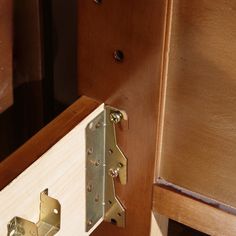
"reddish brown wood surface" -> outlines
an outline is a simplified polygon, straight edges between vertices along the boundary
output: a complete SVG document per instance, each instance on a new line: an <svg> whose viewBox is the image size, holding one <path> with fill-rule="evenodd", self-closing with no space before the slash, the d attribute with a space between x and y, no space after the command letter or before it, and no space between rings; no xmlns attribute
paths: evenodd
<svg viewBox="0 0 236 236"><path fill-rule="evenodd" d="M103 101L113 106L117 107L126 111L129 118L128 127L121 126L117 131L118 135L118 142L128 159L128 185L122 186L118 183L116 184L117 194L127 209L127 217L125 229L118 228L112 225L104 223L93 235L111 235L144 236L149 235L151 210L153 174L155 154L157 113L159 85L159 80L161 71L163 36L167 1L163 0L153 1L154 0L138 1L133 0L125 1L101 1L101 4L96 4L95 1L89 1L79 0L78 25L78 86L79 94L84 94ZM124 58L123 62L114 61L113 54L116 49L122 50L124 54Z"/></svg>
<svg viewBox="0 0 236 236"><path fill-rule="evenodd" d="M0 163L0 190L2 189L21 173L35 161L53 145L88 115L100 104L92 99L86 97L82 97L67 109L60 115L44 128L23 145L16 151L6 159Z"/></svg>
<svg viewBox="0 0 236 236"><path fill-rule="evenodd" d="M215 207L202 202L182 194L158 185L154 185L153 196L153 210L174 220L208 234L216 236L232 236L236 235L236 216L228 213Z"/></svg>
<svg viewBox="0 0 236 236"><path fill-rule="evenodd" d="M12 40L12 21L13 9L12 0L0 0L0 113L1 113L5 110L13 103L12 80L12 71L13 67L12 62L12 47L13 49Z"/></svg>

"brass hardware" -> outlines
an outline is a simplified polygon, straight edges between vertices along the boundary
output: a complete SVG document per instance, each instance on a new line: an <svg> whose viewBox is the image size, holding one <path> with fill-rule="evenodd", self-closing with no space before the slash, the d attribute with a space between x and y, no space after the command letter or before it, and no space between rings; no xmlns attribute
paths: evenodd
<svg viewBox="0 0 236 236"><path fill-rule="evenodd" d="M60 229L61 212L61 208L60 204L57 200L52 198L48 196L48 190L44 190L40 195L40 213L39 220L36 224L32 222L19 217L14 217L9 223L7 227L8 227L8 236L52 236L56 234Z"/></svg>
<svg viewBox="0 0 236 236"><path fill-rule="evenodd" d="M121 151L117 144L115 129L115 124L119 123L123 118L123 114L119 110L106 106L104 111L95 118L86 128L86 148L87 152L86 167L86 182L87 186L86 199L86 231L89 231L102 216L104 220L123 228L125 224L125 210L124 208L116 196L114 182L113 178L119 178L121 184L126 184L127 180L127 159ZM92 152L88 150L94 150Z"/></svg>
<svg viewBox="0 0 236 236"><path fill-rule="evenodd" d="M117 124L118 123L123 119L123 115L122 112L118 111L114 111L110 113L110 119L113 123Z"/></svg>

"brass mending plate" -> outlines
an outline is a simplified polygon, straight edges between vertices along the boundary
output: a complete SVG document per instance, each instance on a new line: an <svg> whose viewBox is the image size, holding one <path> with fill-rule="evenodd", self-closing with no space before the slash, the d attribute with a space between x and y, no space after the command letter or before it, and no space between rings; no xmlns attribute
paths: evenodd
<svg viewBox="0 0 236 236"><path fill-rule="evenodd" d="M39 221L36 223L29 221L17 216L12 219L9 223L7 227L8 227L8 232L7 236L52 236L56 234L60 229L61 213L61 207L59 202L55 199L48 196L48 190L44 190L40 195L40 212Z"/></svg>
<svg viewBox="0 0 236 236"><path fill-rule="evenodd" d="M120 227L125 227L125 210L124 208L116 196L114 182L114 178L119 178L121 184L126 184L127 180L127 159L117 145L115 129L115 125L120 122L123 117L122 112L114 108L106 106L103 112L90 122L86 128L86 188L87 186L86 195L86 233L103 217L105 221L107 221Z"/></svg>

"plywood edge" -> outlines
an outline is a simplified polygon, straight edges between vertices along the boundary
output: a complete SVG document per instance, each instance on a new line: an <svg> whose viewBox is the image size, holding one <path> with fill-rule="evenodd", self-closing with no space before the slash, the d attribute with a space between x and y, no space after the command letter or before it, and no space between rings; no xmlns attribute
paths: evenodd
<svg viewBox="0 0 236 236"><path fill-rule="evenodd" d="M160 172L161 159L162 145L162 141L164 125L165 105L166 99L167 77L169 61L170 42L171 34L172 14L173 4L173 0L168 0L166 5L166 9L164 32L164 38L162 48L162 58L160 86L158 106L158 111L157 132L156 153L155 164L155 168L154 172L155 178L157 178Z"/></svg>
<svg viewBox="0 0 236 236"><path fill-rule="evenodd" d="M50 123L41 130L34 136L6 159L0 163L0 190L5 187L21 173L33 163L53 145L72 129L87 116L100 105L98 102L90 98L86 97L82 97L73 104L68 108L60 115Z"/></svg>
<svg viewBox="0 0 236 236"><path fill-rule="evenodd" d="M210 235L225 235L230 236L236 235L236 216L228 213L213 206L207 204L195 199L190 197L174 191L163 186L158 185L154 185L153 190L153 211L166 216L169 218L186 225Z"/></svg>

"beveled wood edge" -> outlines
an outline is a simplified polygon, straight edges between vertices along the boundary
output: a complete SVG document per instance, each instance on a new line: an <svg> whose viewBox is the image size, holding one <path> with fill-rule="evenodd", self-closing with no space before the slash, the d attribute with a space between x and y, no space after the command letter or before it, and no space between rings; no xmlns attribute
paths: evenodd
<svg viewBox="0 0 236 236"><path fill-rule="evenodd" d="M5 187L34 162L48 150L52 146L70 131L80 122L94 110L100 105L100 103L90 98L84 96L79 99L62 113L30 139L17 150L4 160L0 164L0 191Z"/></svg>
<svg viewBox="0 0 236 236"><path fill-rule="evenodd" d="M168 75L169 55L170 48L171 32L172 21L173 7L173 0L167 0L166 9L164 32L164 38L162 48L162 62L161 69L160 84L159 93L158 110L157 131L156 153L155 162L154 176L154 180L158 178L159 176L161 163L162 145L162 141L164 129L165 104L166 100L166 96L167 80Z"/></svg>
<svg viewBox="0 0 236 236"><path fill-rule="evenodd" d="M222 210L210 205L175 191L164 186L154 185L153 190L153 211L166 216L171 219L191 227L200 231L206 233L210 235L218 235L220 236L225 235L230 236L236 235L236 216L228 213Z"/></svg>

